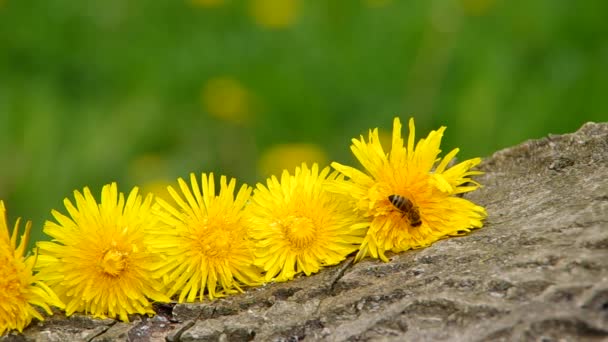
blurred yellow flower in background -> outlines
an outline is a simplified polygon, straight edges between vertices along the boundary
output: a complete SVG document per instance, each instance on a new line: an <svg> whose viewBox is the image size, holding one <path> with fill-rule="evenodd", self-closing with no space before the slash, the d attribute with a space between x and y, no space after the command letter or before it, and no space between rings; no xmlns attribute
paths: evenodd
<svg viewBox="0 0 608 342"><path fill-rule="evenodd" d="M258 162L258 168L259 174L263 177L269 177L274 174L279 174L284 170L288 170L293 169L303 163L311 164L316 163L320 165L326 165L328 162L328 157L324 150L319 145L304 143L287 143L274 146L263 152Z"/></svg>
<svg viewBox="0 0 608 342"><path fill-rule="evenodd" d="M128 321L128 314L154 314L152 301L168 302L170 300L162 294L162 284L159 278L154 277L153 266L159 257L149 251L150 234L146 230L155 224L157 219L151 212L153 195L148 195L143 201L136 187L131 191L126 199L123 193L118 192L116 182L103 186L101 194L101 202L97 202L87 187L82 193L74 191L76 206L66 197L64 203L70 217L53 210L52 214L57 222L47 221L43 231L54 240L37 242L40 252L37 268L39 277L46 282L66 304L66 315L70 316L75 312L84 312L100 318L119 318L124 321Z"/></svg>
<svg viewBox="0 0 608 342"><path fill-rule="evenodd" d="M176 183L163 179L157 179L159 180L154 180L146 182L141 185L141 193L146 194L150 193L154 195L155 198L163 200L173 205L176 204L174 200L171 196L167 189L170 186L176 186Z"/></svg>
<svg viewBox="0 0 608 342"><path fill-rule="evenodd" d="M378 131L378 137L379 141L382 146L392 146L392 132L382 129L378 128L377 133Z"/></svg>
<svg viewBox="0 0 608 342"><path fill-rule="evenodd" d="M128 168L128 172L131 177L138 180L147 178L151 176L156 177L159 175L166 174L168 166L167 161L157 154L143 154L138 156L137 156L130 161Z"/></svg>
<svg viewBox="0 0 608 342"><path fill-rule="evenodd" d="M193 6L209 8L218 7L224 5L226 1L224 0L189 0L189 1Z"/></svg>
<svg viewBox="0 0 608 342"><path fill-rule="evenodd" d="M271 29L277 29L286 28L293 25L296 21L300 11L300 0L250 0L250 14L253 18L256 24L264 28Z"/></svg>
<svg viewBox="0 0 608 342"><path fill-rule="evenodd" d="M237 124L248 123L252 115L252 109L253 99L250 92L242 83L235 79L227 77L219 77L208 80L203 87L201 97L203 108L209 115L221 120Z"/></svg>
<svg viewBox="0 0 608 342"><path fill-rule="evenodd" d="M18 246L17 241L19 233L20 218L16 221L11 236L8 229L4 202L0 200L0 337L7 331L14 330L22 331L34 318L43 321L43 317L33 305L40 307L48 314L53 315L50 306L64 308L63 304L51 289L41 281L38 275L33 275L33 270L37 255L25 257L25 250L30 236L31 222L27 221L24 233L21 237Z"/></svg>
<svg viewBox="0 0 608 342"><path fill-rule="evenodd" d="M175 203L167 190L167 186L174 186L178 184L174 181L168 180L169 169L168 160L157 154L143 154L135 158L129 163L128 170L128 174L131 182L137 184L141 184L140 189L140 193L144 196L151 192L154 196L162 199L173 204Z"/></svg>
<svg viewBox="0 0 608 342"><path fill-rule="evenodd" d="M470 15L479 16L487 14L492 8L495 4L495 0L460 0L461 6L466 14Z"/></svg>

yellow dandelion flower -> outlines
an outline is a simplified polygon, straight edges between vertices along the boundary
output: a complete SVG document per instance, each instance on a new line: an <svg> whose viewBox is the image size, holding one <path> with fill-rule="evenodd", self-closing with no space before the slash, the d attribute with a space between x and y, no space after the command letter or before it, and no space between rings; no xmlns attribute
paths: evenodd
<svg viewBox="0 0 608 342"><path fill-rule="evenodd" d="M251 187L242 184L235 198L234 193L237 180L233 179L228 182L226 176L221 176L219 194L216 195L213 172L208 176L202 173L202 190L195 175L190 174L191 190L183 179L177 179L183 198L172 187L168 187L169 192L177 204L177 208L161 199L156 199L164 210L159 212L160 220L165 224L154 231L156 243L153 250L166 256L166 260L159 264L157 274L163 275L168 286L168 295L172 296L180 291L179 302L194 302L198 296L202 302L206 290L210 299L242 291L241 285L258 285L260 278L260 272L253 264L253 243L248 236L247 227L243 218L242 210L251 195Z"/></svg>
<svg viewBox="0 0 608 342"><path fill-rule="evenodd" d="M82 193L74 191L76 206L67 198L63 201L70 218L53 209L52 214L57 222L47 221L43 231L54 240L38 242L40 253L38 265L39 275L58 295L66 304L66 315L71 315L75 312L84 312L100 318L119 318L124 321L128 321L128 314L154 314L151 300L165 302L170 300L162 294L162 281L154 277L153 269L157 256L150 252L147 229L155 224L156 219L151 210L153 195L148 195L143 201L136 187L131 191L126 200L123 193L118 193L116 182L103 187L99 205L87 187Z"/></svg>
<svg viewBox="0 0 608 342"><path fill-rule="evenodd" d="M339 263L349 254L355 251L364 237L366 224L357 224L358 218L343 196L327 192L324 187L324 183L329 180L336 180L338 176L336 172L330 173L329 166L320 171L316 162L310 170L306 164L296 168L294 176L287 171L283 171L280 181L274 176L267 180L267 185L258 184L247 210L251 221L252 236L256 241L256 263L266 271L265 280L286 281L292 279L296 274L303 272L307 275L318 272L321 267Z"/></svg>
<svg viewBox="0 0 608 342"><path fill-rule="evenodd" d="M352 151L368 173L363 173L357 169L334 162L331 166L347 177L348 181L333 181L329 186L332 191L350 195L369 223L369 230L356 257L356 262L368 255L388 262L385 251L401 252L408 249L425 247L443 237L465 233L472 228L482 227L486 212L484 208L455 195L475 190L481 185L469 178L483 172L470 170L481 162L480 158L469 159L451 167L447 167L459 150L455 148L442 159L438 158L440 144L445 127L430 132L427 138L421 139L414 147L415 131L413 118L409 122L409 135L406 147L401 136L401 121L395 117L390 155L386 154L380 142L377 129L370 130L367 143L363 137L353 140Z"/></svg>
<svg viewBox="0 0 608 342"><path fill-rule="evenodd" d="M52 315L50 305L63 308L63 304L51 289L41 281L37 275L33 275L33 269L36 262L36 255L24 257L25 250L28 242L31 228L31 221L26 223L25 230L17 247L17 238L19 234L20 219L17 219L11 236L7 227L6 210L3 201L0 201L0 337L7 331L14 330L22 331L33 319L44 320L43 316L32 305L40 306L47 314Z"/></svg>

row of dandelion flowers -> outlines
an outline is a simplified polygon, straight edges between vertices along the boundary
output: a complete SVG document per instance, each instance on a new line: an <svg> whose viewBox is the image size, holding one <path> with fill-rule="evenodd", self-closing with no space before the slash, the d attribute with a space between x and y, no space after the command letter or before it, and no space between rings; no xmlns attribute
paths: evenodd
<svg viewBox="0 0 608 342"><path fill-rule="evenodd" d="M191 174L189 180L178 179L178 188L168 187L173 203L149 195L143 197L135 187L126 197L114 183L103 186L99 202L88 188L74 192L74 199L64 199L65 212L52 210L53 221L45 222L44 231L52 240L37 242L36 254L25 257L24 253L31 225L29 221L18 245L19 219L9 235L4 204L0 200L0 335L11 330L21 331L34 319L44 319L34 305L51 314L51 306L63 309L67 316L77 313L128 321L130 314L154 314L153 302L185 302L202 301L205 295L211 299L242 292L244 287L291 280L300 273L311 275L326 266L336 265L355 252L355 262L367 257L389 261L385 252L398 252L428 246L439 239L482 227L486 209L456 195L477 189L480 185L470 178L481 173L472 169L482 161L476 157L451 166L458 148L438 159L444 126L415 143L414 121L410 118L408 139L404 144L400 119L395 117L390 153L381 145L377 129L370 130L368 138L353 139L351 149L364 171L337 163L322 169L316 164L298 166L292 174L287 169L278 177L273 176L254 188L246 185L237 186L236 180L221 176L218 183L213 174Z"/></svg>

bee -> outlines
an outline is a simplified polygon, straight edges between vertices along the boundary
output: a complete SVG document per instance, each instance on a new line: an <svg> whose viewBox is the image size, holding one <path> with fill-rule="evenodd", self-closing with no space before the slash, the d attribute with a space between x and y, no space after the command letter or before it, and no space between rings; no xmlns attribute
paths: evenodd
<svg viewBox="0 0 608 342"><path fill-rule="evenodd" d="M388 197L390 203L407 217L412 227L416 227L420 226L422 222L421 223L420 213L417 207L407 198L403 196L394 194L389 196Z"/></svg>

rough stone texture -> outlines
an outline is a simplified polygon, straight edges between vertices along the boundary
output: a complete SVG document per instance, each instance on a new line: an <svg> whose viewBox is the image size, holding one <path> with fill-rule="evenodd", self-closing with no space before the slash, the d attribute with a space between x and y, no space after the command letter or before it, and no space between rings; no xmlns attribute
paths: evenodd
<svg viewBox="0 0 608 342"><path fill-rule="evenodd" d="M159 315L126 324L79 317L67 319L57 315L43 323L33 324L22 335L12 334L0 339L4 341L102 341L119 340L140 341L319 341L421 341L430 340L471 341L608 341L608 124L588 123L575 133L531 141L496 153L480 166L487 173L478 180L486 186L467 197L488 208L489 215L485 227L466 236L442 240L427 248L393 255L389 264L370 259L353 265L352 259L310 277L301 277L289 283L273 284L249 290L243 294L212 302L158 306Z"/></svg>

